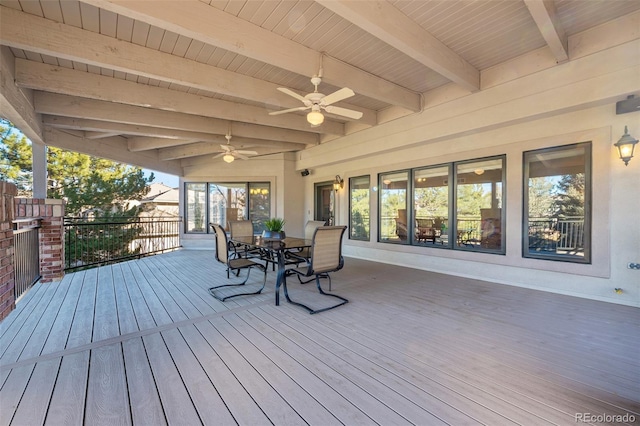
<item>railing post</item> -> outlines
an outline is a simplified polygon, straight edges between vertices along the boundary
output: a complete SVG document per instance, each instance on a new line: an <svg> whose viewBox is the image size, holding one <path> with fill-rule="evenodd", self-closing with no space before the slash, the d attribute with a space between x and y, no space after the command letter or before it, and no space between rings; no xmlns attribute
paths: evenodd
<svg viewBox="0 0 640 426"><path fill-rule="evenodd" d="M6 182L0 180L0 321L6 317L15 307L15 295L14 293L15 283L14 262L13 264L14 251L13 226L12 222L14 217L14 199L17 194L17 187L13 184Z"/></svg>
<svg viewBox="0 0 640 426"><path fill-rule="evenodd" d="M64 204L63 200L55 199L45 199L15 198L15 204L16 218L27 218L38 217L42 218L40 232L40 273L42 277L40 281L44 282L59 281L64 275L64 237L63 230Z"/></svg>

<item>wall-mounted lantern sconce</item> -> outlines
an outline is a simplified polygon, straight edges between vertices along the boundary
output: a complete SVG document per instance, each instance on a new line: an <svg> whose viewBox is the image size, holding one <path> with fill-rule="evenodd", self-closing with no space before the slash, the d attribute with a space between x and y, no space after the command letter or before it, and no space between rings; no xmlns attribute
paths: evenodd
<svg viewBox="0 0 640 426"><path fill-rule="evenodd" d="M638 142L638 140L629 135L627 126L625 126L625 132L623 136L613 145L617 147L620 159L624 162L626 166L630 160L633 156L635 146Z"/></svg>
<svg viewBox="0 0 640 426"><path fill-rule="evenodd" d="M341 189L342 189L344 184L344 180L338 175L337 174L333 183L333 188L336 192Z"/></svg>

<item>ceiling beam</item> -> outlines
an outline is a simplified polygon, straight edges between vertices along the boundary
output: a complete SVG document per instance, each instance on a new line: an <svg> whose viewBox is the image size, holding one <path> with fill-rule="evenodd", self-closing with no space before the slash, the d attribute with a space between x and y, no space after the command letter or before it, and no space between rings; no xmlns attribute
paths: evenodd
<svg viewBox="0 0 640 426"><path fill-rule="evenodd" d="M214 46L302 75L310 77L318 73L321 53L270 31L197 0L174 2L163 2L160 8L155 2L133 1L84 0L85 2L106 10L162 28L186 37ZM330 62L332 72L325 72L323 78L326 83L338 86L348 86L357 93L417 112L421 109L420 95L394 83L375 76L329 57L325 57L325 61Z"/></svg>
<svg viewBox="0 0 640 426"><path fill-rule="evenodd" d="M569 60L568 51L568 39L562 26L557 16L554 2L550 0L523 0L536 24L540 32L554 56L557 63L563 63Z"/></svg>
<svg viewBox="0 0 640 426"><path fill-rule="evenodd" d="M351 1L345 0L315 0L320 4L350 22L409 56L452 81L473 92L480 89L480 72L470 64L429 33L390 3L384 0Z"/></svg>
<svg viewBox="0 0 640 426"><path fill-rule="evenodd" d="M16 84L21 87L120 103L154 108L170 111L177 111L196 115L214 117L224 119L318 133L343 131L342 124L329 120L319 128L312 128L302 115L293 114L269 116L267 108L211 98L158 87L141 84L134 82L17 58L16 63ZM340 105L363 112L363 117L357 121L371 126L376 125L376 111L345 104Z"/></svg>
<svg viewBox="0 0 640 426"><path fill-rule="evenodd" d="M16 85L14 81L14 59L13 55L8 47L2 46L0 48L0 115L10 121L17 127L33 142L43 144L43 136L40 116L35 112L30 99L30 91L23 90Z"/></svg>
<svg viewBox="0 0 640 426"><path fill-rule="evenodd" d="M115 136L120 136L120 132L84 132L84 137L88 139L101 139L110 137Z"/></svg>
<svg viewBox="0 0 640 426"><path fill-rule="evenodd" d="M249 100L262 100L276 109L292 105L292 98L277 90L277 84L222 69L99 34L24 13L4 6L0 6L0 24L2 28L0 44L87 64L156 79L211 92Z"/></svg>
<svg viewBox="0 0 640 426"><path fill-rule="evenodd" d="M132 153L127 151L127 142L125 138L119 137L114 137L97 140L90 140L83 137L72 135L61 130L45 126L44 131L45 142L53 146L123 163L137 166L180 176L182 175L182 169L179 160L167 161L160 160L157 152L152 151L137 153Z"/></svg>
<svg viewBox="0 0 640 426"><path fill-rule="evenodd" d="M133 125L151 126L160 128L223 135L229 131L229 121L175 112L165 111L90 99L74 97L44 92L34 92L34 99L35 111L44 114L116 122ZM231 127L233 135L238 136L274 140L304 144L317 144L317 135L311 133L272 127L243 123L237 123Z"/></svg>
<svg viewBox="0 0 640 426"><path fill-rule="evenodd" d="M187 145L160 149L158 154L160 160L173 160L199 156L201 155L219 153L223 151L219 145L204 142ZM300 148L292 144L285 143L270 145L266 145L256 148L250 144L242 145L234 142L232 145L234 148L243 150L249 148L261 154L288 151L294 151Z"/></svg>
<svg viewBox="0 0 640 426"><path fill-rule="evenodd" d="M221 135L206 133L134 125L87 119L59 116L43 115L43 123L49 126L61 129L79 131L112 132L122 135L130 135L128 145L130 151L140 151L165 147L192 143L197 141L214 142L220 142L223 140ZM303 149L308 145L316 145L318 141L308 144L302 143L296 143L299 149ZM160 143L161 140L172 141L170 142ZM158 146L151 146L154 142ZM260 140L266 141L263 136ZM250 140L255 142L255 138ZM274 143L280 142L275 140Z"/></svg>
<svg viewBox="0 0 640 426"><path fill-rule="evenodd" d="M154 137L141 137L137 136L128 138L128 149L133 152L149 150L184 145L186 145L197 142L197 140L189 139L178 139Z"/></svg>

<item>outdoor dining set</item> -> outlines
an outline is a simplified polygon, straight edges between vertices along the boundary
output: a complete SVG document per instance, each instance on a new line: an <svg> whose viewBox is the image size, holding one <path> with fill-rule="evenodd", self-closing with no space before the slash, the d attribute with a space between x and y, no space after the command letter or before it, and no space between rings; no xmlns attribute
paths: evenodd
<svg viewBox="0 0 640 426"><path fill-rule="evenodd" d="M348 303L347 299L331 292L331 279L329 273L343 269L344 263L341 248L346 226L325 226L323 221L309 221L305 226L305 238L288 237L276 239L268 234L258 235L254 233L253 223L249 220L228 221L227 229L217 223L211 225L215 234L215 259L226 266L226 279L238 281L241 270L247 270L244 281L227 283L211 287L208 292L222 302L236 297L260 294L265 289L269 264L276 271L275 304L279 305L281 286L287 302L302 307L312 314L329 310ZM319 294L336 302L328 305L321 303L319 307L313 307L292 298L287 287L287 276L297 275L299 284L306 284L315 281ZM251 269L259 269L263 275L262 283L249 282ZM321 280L328 281L328 293L323 290Z"/></svg>

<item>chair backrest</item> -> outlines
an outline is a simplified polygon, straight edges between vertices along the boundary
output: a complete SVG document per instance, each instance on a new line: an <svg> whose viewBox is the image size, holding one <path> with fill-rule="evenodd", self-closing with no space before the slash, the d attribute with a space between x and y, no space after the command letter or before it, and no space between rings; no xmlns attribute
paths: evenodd
<svg viewBox="0 0 640 426"><path fill-rule="evenodd" d="M304 231L304 235L305 239L312 239L314 233L317 228L325 225L325 221L311 221L311 220L306 223Z"/></svg>
<svg viewBox="0 0 640 426"><path fill-rule="evenodd" d="M313 237L313 241L311 249L311 256L310 267L313 274L317 274L326 272L337 271L343 267L344 261L341 253L343 236L347 227L345 226L324 226L316 228Z"/></svg>
<svg viewBox="0 0 640 426"><path fill-rule="evenodd" d="M254 234L254 229L253 222L249 220L237 220L228 222L230 235L231 238L248 237L252 237Z"/></svg>
<svg viewBox="0 0 640 426"><path fill-rule="evenodd" d="M215 233L216 250L215 253L216 260L224 264L228 263L229 256L228 252L229 252L227 236L225 231L221 225L215 224L210 224Z"/></svg>

